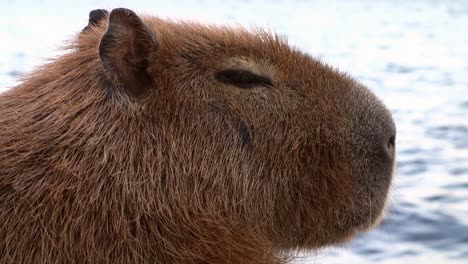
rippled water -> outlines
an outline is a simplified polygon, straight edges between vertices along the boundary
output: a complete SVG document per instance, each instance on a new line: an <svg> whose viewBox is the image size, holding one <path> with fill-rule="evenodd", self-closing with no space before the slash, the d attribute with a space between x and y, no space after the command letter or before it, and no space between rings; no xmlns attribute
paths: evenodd
<svg viewBox="0 0 468 264"><path fill-rule="evenodd" d="M207 22L267 26L288 37L290 42L313 55L351 73L368 86L387 104L394 114L398 129L397 145L398 155L397 173L392 192L392 205L384 222L376 230L362 235L347 245L308 254L304 258L304 263L468 263L468 32L468 1L299 1L260 1L254 0L213 2L203 1L119 1L119 6L106 1L82 1L78 4L68 4L57 0L14 3L0 2L0 91L15 84L17 76L42 62L42 58L55 54L60 41L80 30L87 22L87 12L95 8L123 6L165 17L188 18Z"/></svg>

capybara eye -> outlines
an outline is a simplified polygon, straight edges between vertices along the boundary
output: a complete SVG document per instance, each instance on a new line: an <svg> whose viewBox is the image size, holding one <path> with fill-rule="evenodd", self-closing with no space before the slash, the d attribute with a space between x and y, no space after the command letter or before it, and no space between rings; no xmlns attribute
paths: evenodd
<svg viewBox="0 0 468 264"><path fill-rule="evenodd" d="M236 86L240 88L249 89L247 88L262 87L272 87L273 85L271 80L267 77L258 75L249 71L240 69L228 69L217 72L215 76L218 81Z"/></svg>

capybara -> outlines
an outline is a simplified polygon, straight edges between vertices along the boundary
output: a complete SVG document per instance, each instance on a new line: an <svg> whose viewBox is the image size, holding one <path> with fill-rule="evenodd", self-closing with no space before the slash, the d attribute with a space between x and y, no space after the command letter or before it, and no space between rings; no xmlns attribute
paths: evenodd
<svg viewBox="0 0 468 264"><path fill-rule="evenodd" d="M290 261L298 250L312 250L346 241L358 233L375 226L384 210L393 172L396 130L390 112L368 89L351 77L288 45L285 40L267 31L166 21L153 16L139 16L131 10L120 8L111 11L97 10L90 12L89 23L67 47L64 53L24 77L22 83L0 95L0 263L279 263Z"/></svg>

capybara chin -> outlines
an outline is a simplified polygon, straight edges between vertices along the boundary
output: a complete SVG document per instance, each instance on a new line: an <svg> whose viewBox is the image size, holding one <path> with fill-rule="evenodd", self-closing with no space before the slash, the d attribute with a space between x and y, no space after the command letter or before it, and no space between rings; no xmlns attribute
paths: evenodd
<svg viewBox="0 0 468 264"><path fill-rule="evenodd" d="M279 263L290 260L288 253L300 249L315 249L345 241L357 233L375 225L383 211L392 177L395 147L395 126L390 113L370 91L350 77L287 45L286 41L268 32L167 21L151 16L139 16L130 10L121 8L111 11L95 10L90 13L89 23L73 40L65 53L24 77L21 84L0 95L0 263Z"/></svg>

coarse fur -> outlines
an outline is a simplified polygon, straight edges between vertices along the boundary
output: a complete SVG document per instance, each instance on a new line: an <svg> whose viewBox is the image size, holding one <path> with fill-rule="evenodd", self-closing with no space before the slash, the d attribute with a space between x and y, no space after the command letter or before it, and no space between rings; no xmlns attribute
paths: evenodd
<svg viewBox="0 0 468 264"><path fill-rule="evenodd" d="M169 21L150 16L139 16L119 8L111 13L118 25L110 26L108 12L95 12L88 26L71 42L66 53L27 75L19 85L0 95L0 263L282 263L289 260L291 249L315 249L345 241L357 233L376 224L385 204L394 164L393 148L388 156L384 149L388 141L394 141L395 128L390 113L374 95L352 78L289 46L285 40L267 32ZM216 73L228 69L241 69L271 80L271 85L243 88L217 80ZM125 47L137 45L142 54L126 54Z"/></svg>

